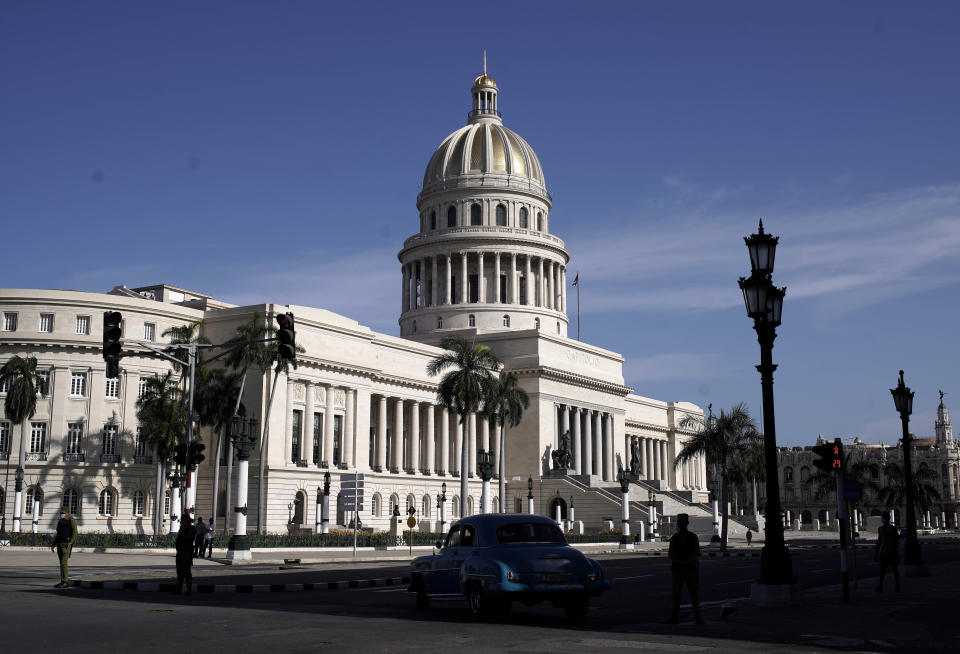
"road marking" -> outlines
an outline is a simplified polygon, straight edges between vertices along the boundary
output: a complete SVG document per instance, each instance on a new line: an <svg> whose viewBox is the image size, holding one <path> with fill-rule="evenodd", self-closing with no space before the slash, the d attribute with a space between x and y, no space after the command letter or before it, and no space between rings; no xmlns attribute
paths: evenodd
<svg viewBox="0 0 960 654"><path fill-rule="evenodd" d="M641 575L622 577L612 578L611 581L627 580L645 578L655 576L652 574L644 574L646 575Z"/></svg>

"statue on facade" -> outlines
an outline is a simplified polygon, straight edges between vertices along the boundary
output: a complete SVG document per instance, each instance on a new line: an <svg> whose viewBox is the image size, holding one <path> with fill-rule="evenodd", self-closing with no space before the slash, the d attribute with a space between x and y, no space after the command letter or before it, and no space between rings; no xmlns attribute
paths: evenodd
<svg viewBox="0 0 960 654"><path fill-rule="evenodd" d="M639 478L641 470L641 455L639 439L631 439L631 456L629 466L630 472L634 479Z"/></svg>
<svg viewBox="0 0 960 654"><path fill-rule="evenodd" d="M572 466L571 443L570 433L569 430L564 432L560 435L558 447L551 453L554 469L567 469Z"/></svg>

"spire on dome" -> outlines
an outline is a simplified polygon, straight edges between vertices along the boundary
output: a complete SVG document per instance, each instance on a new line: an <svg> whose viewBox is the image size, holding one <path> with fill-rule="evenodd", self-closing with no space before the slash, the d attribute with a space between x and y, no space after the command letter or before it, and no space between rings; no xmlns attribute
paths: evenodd
<svg viewBox="0 0 960 654"><path fill-rule="evenodd" d="M940 402L937 411L935 426L935 436L937 442L952 442L952 426L948 410L945 406L943 400L944 392L940 389Z"/></svg>
<svg viewBox="0 0 960 654"><path fill-rule="evenodd" d="M472 99L472 108L468 117L470 123L485 121L502 123L501 117L498 107L498 90L495 80L487 74L486 50L484 50L482 59L483 65L482 74L475 79L471 89Z"/></svg>

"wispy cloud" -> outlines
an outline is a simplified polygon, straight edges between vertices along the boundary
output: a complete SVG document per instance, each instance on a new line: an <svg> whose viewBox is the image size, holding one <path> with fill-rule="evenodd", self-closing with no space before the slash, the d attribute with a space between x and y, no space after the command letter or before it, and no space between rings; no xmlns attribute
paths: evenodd
<svg viewBox="0 0 960 654"><path fill-rule="evenodd" d="M627 357L623 369L624 376L628 383L640 383L653 381L674 380L706 380L713 379L719 376L722 370L722 357L717 354L671 353L660 353L651 356Z"/></svg>

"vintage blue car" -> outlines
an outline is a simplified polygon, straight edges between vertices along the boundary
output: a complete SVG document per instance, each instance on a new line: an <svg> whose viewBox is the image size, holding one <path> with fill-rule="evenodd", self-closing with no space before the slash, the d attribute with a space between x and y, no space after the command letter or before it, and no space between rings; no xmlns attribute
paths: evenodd
<svg viewBox="0 0 960 654"><path fill-rule="evenodd" d="M569 617L579 620L588 612L590 596L597 596L610 588L600 564L568 545L556 522L543 516L520 514L489 514L465 517L453 525L444 540L437 542L435 554L419 557L412 562L409 591L416 593L416 607L422 610L428 609L431 598L467 599L471 614L478 616L509 610L512 600L530 605L547 600L564 609Z"/></svg>

